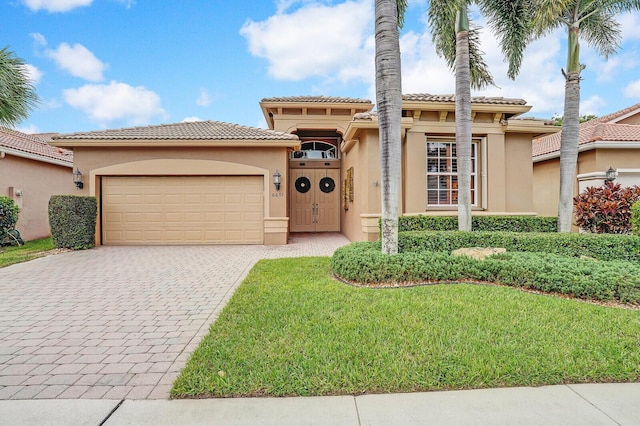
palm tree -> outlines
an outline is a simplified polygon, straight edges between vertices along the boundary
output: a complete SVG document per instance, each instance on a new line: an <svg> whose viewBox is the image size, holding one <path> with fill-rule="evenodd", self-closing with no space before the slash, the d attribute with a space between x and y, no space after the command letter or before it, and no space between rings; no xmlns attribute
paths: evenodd
<svg viewBox="0 0 640 426"><path fill-rule="evenodd" d="M580 37L605 57L617 51L621 37L620 25L615 19L616 14L634 10L640 10L640 0L535 0L536 6L535 26L539 34L547 33L561 27L566 27L568 34L567 67L563 72L565 79L565 92L560 155L560 187L558 213L558 232L570 232L571 228L573 209L572 203L578 154L580 86L581 72L585 66L580 63L579 51L580 47L579 43Z"/></svg>
<svg viewBox="0 0 640 426"><path fill-rule="evenodd" d="M458 229L471 231L471 154L472 132L471 109L471 87L479 89L495 83L482 57L477 28L469 26L468 11L471 0L431 0L429 8L429 20L437 53L445 59L450 67L455 70L456 82L456 140L458 183ZM531 32L530 25L530 0L503 1L497 0L477 0L481 12L487 17L490 25L498 36L502 51L509 64L508 76L514 79L519 70L524 51L530 39Z"/></svg>
<svg viewBox="0 0 640 426"><path fill-rule="evenodd" d="M0 48L0 126L13 127L28 116L28 112L37 104L38 100L35 90L29 79L28 73L25 67L25 62L10 51L8 47Z"/></svg>
<svg viewBox="0 0 640 426"><path fill-rule="evenodd" d="M376 101L378 114L380 147L382 215L381 234L382 252L386 254L398 254L398 218L401 160L401 126L402 104L400 52L399 43L399 27L402 23L408 0L375 0L375 58L376 80Z"/></svg>

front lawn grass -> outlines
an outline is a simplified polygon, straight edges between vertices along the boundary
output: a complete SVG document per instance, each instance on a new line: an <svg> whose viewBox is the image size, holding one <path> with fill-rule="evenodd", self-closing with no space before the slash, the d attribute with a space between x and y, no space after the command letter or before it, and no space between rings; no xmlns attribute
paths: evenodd
<svg viewBox="0 0 640 426"><path fill-rule="evenodd" d="M635 381L640 380L640 311L611 308L548 296L526 293L513 288L467 284L441 285L388 289L355 288L335 281L330 276L330 258L299 258L261 261L255 266L203 340L174 384L171 394L174 398L207 397L327 395L462 389L513 386L533 386L567 383Z"/></svg>
<svg viewBox="0 0 640 426"><path fill-rule="evenodd" d="M14 264L23 262L45 256L47 251L54 249L54 247L51 237L42 239L30 241L21 246L0 247L0 267L5 267Z"/></svg>

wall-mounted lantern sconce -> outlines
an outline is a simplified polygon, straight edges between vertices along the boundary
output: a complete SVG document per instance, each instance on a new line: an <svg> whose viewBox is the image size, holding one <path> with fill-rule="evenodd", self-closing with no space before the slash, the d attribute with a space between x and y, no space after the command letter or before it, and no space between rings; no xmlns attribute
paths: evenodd
<svg viewBox="0 0 640 426"><path fill-rule="evenodd" d="M606 182L612 182L615 180L616 176L616 170L611 167L606 171L605 183Z"/></svg>
<svg viewBox="0 0 640 426"><path fill-rule="evenodd" d="M77 188L78 189L83 189L83 184L82 180L83 176L79 169L75 169L77 170L73 172L73 181Z"/></svg>
<svg viewBox="0 0 640 426"><path fill-rule="evenodd" d="M279 191L280 190L281 180L281 175L277 169L276 171L273 175L273 182L276 189L277 190Z"/></svg>

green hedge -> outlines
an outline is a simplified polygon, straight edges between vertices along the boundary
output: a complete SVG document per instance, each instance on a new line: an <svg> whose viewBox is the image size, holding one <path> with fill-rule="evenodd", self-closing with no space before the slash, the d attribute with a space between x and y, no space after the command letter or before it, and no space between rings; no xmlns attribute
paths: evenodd
<svg viewBox="0 0 640 426"><path fill-rule="evenodd" d="M75 250L92 248L95 244L95 232L97 213L97 201L95 197L64 195L55 195L50 198L48 212L52 237L54 245L59 248L69 248Z"/></svg>
<svg viewBox="0 0 640 426"><path fill-rule="evenodd" d="M640 200L632 205L631 212L631 218L630 222L631 222L632 233L635 235L640 236Z"/></svg>
<svg viewBox="0 0 640 426"><path fill-rule="evenodd" d="M484 260L476 260L466 256L452 256L448 253L426 251L402 253L392 256L382 254L379 243L354 243L336 250L332 259L332 267L335 274L347 280L370 284L381 283L408 283L481 281L571 295L585 299L608 300L616 300L627 303L640 303L640 265L632 262L618 261L605 262L561 256L547 253L527 253L517 252L495 255Z"/></svg>
<svg viewBox="0 0 640 426"><path fill-rule="evenodd" d="M504 248L509 252L541 252L573 257L587 256L602 260L640 261L640 237L631 235L560 233L533 233L465 231L424 231L420 232L404 232L399 234L399 252L439 251L449 253L456 249L466 247L497 247Z"/></svg>
<svg viewBox="0 0 640 426"><path fill-rule="evenodd" d="M517 216L472 216L472 230L477 231L500 231L523 232L557 232L557 217ZM457 216L432 216L419 215L415 216L401 216L399 219L399 232L412 231L450 231L458 229L458 220Z"/></svg>

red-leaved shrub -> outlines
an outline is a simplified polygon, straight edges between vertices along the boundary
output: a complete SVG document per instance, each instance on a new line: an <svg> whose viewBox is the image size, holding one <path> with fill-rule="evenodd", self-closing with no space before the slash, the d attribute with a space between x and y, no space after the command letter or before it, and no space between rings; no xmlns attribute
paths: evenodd
<svg viewBox="0 0 640 426"><path fill-rule="evenodd" d="M631 187L622 187L619 183L607 182L602 187L589 187L573 199L574 209L576 220L576 225L585 231L595 233L627 234L631 233L631 207L635 202L640 200L640 187L636 185Z"/></svg>

